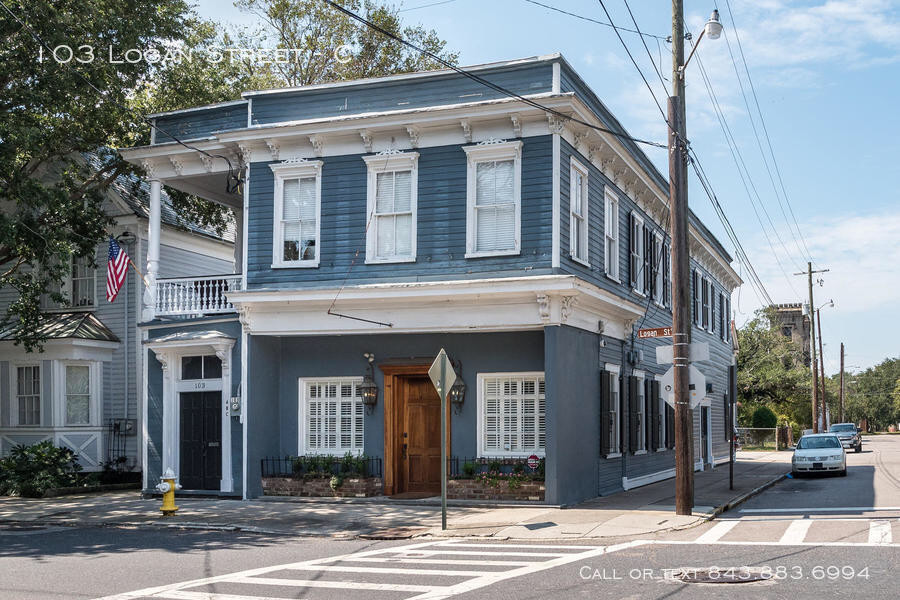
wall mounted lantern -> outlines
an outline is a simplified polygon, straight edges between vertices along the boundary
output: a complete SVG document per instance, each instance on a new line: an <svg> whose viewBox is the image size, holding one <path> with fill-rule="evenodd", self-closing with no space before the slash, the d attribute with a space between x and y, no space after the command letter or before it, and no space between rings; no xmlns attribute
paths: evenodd
<svg viewBox="0 0 900 600"><path fill-rule="evenodd" d="M374 365L375 355L372 353L365 353L364 356L368 362L368 371L363 378L363 382L359 385L359 389L362 399L363 404L368 412L372 412L377 402L378 388L375 382L374 373Z"/></svg>
<svg viewBox="0 0 900 600"><path fill-rule="evenodd" d="M454 408L455 414L460 414L465 399L466 385L462 377L462 372L461 361L452 361L457 378L450 390L449 395L450 402Z"/></svg>

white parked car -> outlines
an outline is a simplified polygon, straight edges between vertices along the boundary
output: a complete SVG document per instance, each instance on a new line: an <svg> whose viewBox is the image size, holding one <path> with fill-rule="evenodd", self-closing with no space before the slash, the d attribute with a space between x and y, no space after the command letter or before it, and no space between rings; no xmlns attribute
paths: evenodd
<svg viewBox="0 0 900 600"><path fill-rule="evenodd" d="M792 473L796 475L801 473L822 472L837 472L842 476L846 476L846 454L838 436L832 433L804 435L797 443L792 460Z"/></svg>

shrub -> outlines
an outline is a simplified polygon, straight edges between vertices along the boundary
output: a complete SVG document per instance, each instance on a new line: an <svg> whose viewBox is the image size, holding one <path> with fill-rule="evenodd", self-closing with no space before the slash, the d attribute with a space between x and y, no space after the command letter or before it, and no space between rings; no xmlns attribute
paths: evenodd
<svg viewBox="0 0 900 600"><path fill-rule="evenodd" d="M463 474L466 478L470 478L474 477L476 470L476 464L470 461L465 461L462 467Z"/></svg>
<svg viewBox="0 0 900 600"><path fill-rule="evenodd" d="M44 441L30 446L18 445L12 448L8 456L0 460L0 495L17 495L25 497L41 497L47 489L70 486L78 484L78 474L82 469L74 452L70 449L57 447L50 441Z"/></svg>
<svg viewBox="0 0 900 600"><path fill-rule="evenodd" d="M763 405L756 408L752 414L751 421L751 426L754 428L776 428L778 420L776 414L768 407Z"/></svg>

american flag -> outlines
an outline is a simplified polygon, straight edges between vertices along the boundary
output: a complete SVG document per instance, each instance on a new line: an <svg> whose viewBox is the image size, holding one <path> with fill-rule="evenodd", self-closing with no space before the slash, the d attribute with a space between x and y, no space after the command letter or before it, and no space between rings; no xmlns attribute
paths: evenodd
<svg viewBox="0 0 900 600"><path fill-rule="evenodd" d="M129 260L127 253L120 246L115 239L110 238L109 244L106 293L108 302L113 302L116 298L126 277Z"/></svg>

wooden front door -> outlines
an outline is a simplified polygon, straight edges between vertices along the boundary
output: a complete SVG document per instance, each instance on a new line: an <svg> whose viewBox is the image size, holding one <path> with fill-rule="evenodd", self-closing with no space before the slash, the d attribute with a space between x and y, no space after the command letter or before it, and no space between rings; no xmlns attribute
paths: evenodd
<svg viewBox="0 0 900 600"><path fill-rule="evenodd" d="M180 425L181 432L179 481L184 489L205 490L219 490L221 485L222 450L221 445L221 414L222 392L186 392L180 394Z"/></svg>
<svg viewBox="0 0 900 600"><path fill-rule="evenodd" d="M401 465L405 487L402 491L411 492L429 492L440 493L441 453L441 404L440 399L429 378L425 377L404 377L405 398L402 422L401 459L405 464Z"/></svg>

